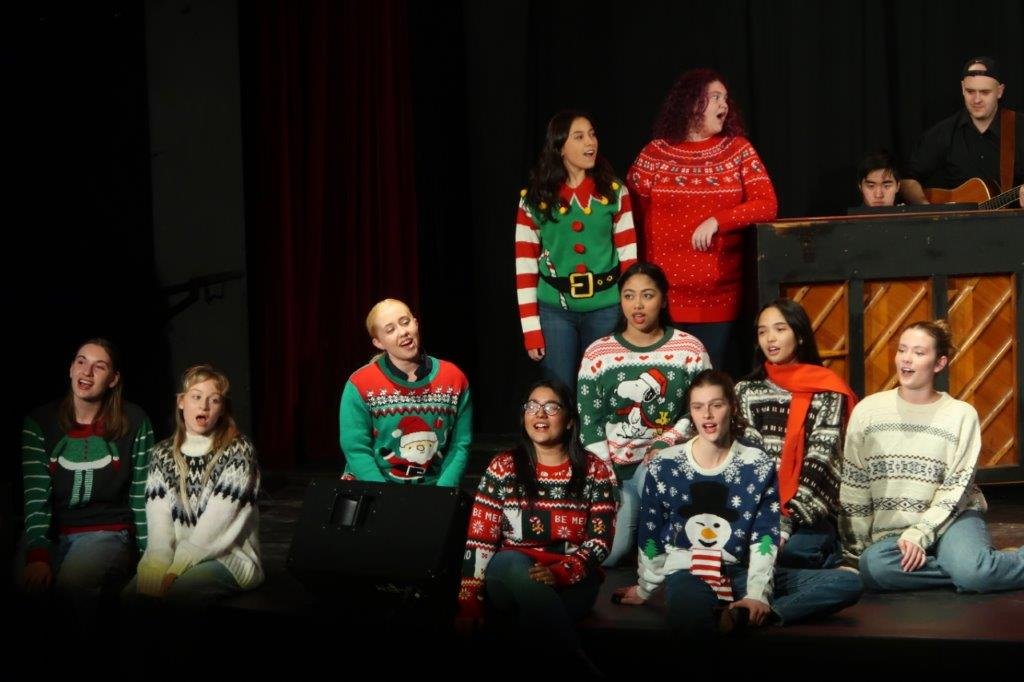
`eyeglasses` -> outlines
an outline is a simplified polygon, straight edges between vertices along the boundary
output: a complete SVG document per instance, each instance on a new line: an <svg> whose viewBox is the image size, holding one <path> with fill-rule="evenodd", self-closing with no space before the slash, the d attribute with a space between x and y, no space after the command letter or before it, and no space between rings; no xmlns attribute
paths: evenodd
<svg viewBox="0 0 1024 682"><path fill-rule="evenodd" d="M548 416L553 416L559 413L563 408L562 404L552 401L541 403L534 400L530 400L522 405L523 413L532 414L538 414L542 411Z"/></svg>

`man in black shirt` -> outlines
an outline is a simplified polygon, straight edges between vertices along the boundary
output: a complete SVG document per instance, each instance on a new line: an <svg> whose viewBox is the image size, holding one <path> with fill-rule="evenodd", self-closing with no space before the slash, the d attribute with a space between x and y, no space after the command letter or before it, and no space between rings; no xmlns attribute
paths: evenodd
<svg viewBox="0 0 1024 682"><path fill-rule="evenodd" d="M965 107L956 114L940 122L924 134L910 161L901 187L902 195L909 204L928 204L922 185L930 187L954 188L971 178L981 178L990 188L1005 191L1010 187L1000 187L1000 116L999 103L1005 87L1001 80L996 62L991 57L979 57L968 61L964 66L961 83ZM1024 118L1018 112L1014 117L1016 127L1014 175L1012 186L1020 185L1024 180ZM1017 201L1024 208L1024 192Z"/></svg>

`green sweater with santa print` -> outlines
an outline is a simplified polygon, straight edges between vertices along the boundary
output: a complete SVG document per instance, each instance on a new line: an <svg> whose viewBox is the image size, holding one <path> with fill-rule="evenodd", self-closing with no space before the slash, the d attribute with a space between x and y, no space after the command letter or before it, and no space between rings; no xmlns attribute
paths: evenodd
<svg viewBox="0 0 1024 682"><path fill-rule="evenodd" d="M399 375L383 354L352 374L343 391L340 408L340 444L346 459L346 476L365 481L457 486L465 468L472 436L472 408L468 380L455 364L424 355L425 375L413 381Z"/></svg>

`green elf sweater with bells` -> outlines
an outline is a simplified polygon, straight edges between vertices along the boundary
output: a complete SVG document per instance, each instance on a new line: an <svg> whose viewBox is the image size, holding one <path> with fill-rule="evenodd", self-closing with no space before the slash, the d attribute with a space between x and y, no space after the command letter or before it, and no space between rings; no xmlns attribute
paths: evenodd
<svg viewBox="0 0 1024 682"><path fill-rule="evenodd" d="M346 476L365 481L435 485L457 487L465 467L472 436L472 408L468 380L458 367L446 361L424 356L428 369L423 377L411 382L390 368L384 354L351 375L343 390L340 408L340 443L346 459Z"/></svg>

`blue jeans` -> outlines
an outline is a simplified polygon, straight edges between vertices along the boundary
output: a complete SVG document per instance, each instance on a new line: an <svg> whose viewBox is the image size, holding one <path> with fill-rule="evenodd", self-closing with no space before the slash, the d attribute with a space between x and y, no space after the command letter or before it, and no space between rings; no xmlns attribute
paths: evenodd
<svg viewBox="0 0 1024 682"><path fill-rule="evenodd" d="M601 580L592 572L581 582L565 587L554 587L533 581L527 573L534 562L528 555L512 550L499 551L488 563L485 572L485 622L491 627L507 631L526 630L541 635L535 641L549 648L564 646L569 648L556 650L574 651L581 647L573 624L589 612L597 597Z"/></svg>
<svg viewBox="0 0 1024 682"><path fill-rule="evenodd" d="M128 531L97 531L59 535L52 561L52 568L55 579L54 584L57 590L71 594L88 593L98 597L101 591L119 590L134 572L136 558L135 543Z"/></svg>
<svg viewBox="0 0 1024 682"><path fill-rule="evenodd" d="M778 558L778 565L787 568L797 568L816 569L837 567L842 561L841 549L834 524L825 518L813 526L798 527L796 532L789 538Z"/></svg>
<svg viewBox="0 0 1024 682"><path fill-rule="evenodd" d="M824 570L790 569L775 567L774 594L771 605L774 616L773 622L783 625L811 618L829 615L854 604L859 600L862 590L861 580L854 572L838 569ZM707 583L687 570L680 570L666 577L668 616L670 626L677 634L693 637L708 637L714 635L717 625L714 608L728 604L720 601ZM733 593L738 601L746 594L747 568L731 566L724 569L731 581Z"/></svg>
<svg viewBox="0 0 1024 682"><path fill-rule="evenodd" d="M901 553L897 544L899 537L888 538L870 545L860 557L859 566L866 590L874 591L914 590L953 586L960 592L988 592L1019 589L1024 589L1024 548L1013 553L1003 552L993 549L984 519L978 511L967 511L954 521L928 552L924 566L914 572L904 572L900 567Z"/></svg>
<svg viewBox="0 0 1024 682"><path fill-rule="evenodd" d="M187 607L198 607L240 592L241 588L232 574L223 564L215 560L208 560L195 565L176 578L162 598L164 602ZM128 604L134 604L155 599L138 593L137 576L123 590L122 601Z"/></svg>
<svg viewBox="0 0 1024 682"><path fill-rule="evenodd" d="M614 567L626 556L631 553L635 554L638 550L636 542L638 518L643 487L648 469L648 465L640 463L636 468L632 477L628 480L620 481L617 489L619 506L615 521L615 530L612 545L608 555L602 565L606 567Z"/></svg>
<svg viewBox="0 0 1024 682"><path fill-rule="evenodd" d="M541 361L541 366L546 378L558 380L575 392L576 383L581 359L586 348L596 340L612 333L620 314L620 307L616 305L584 313L568 311L561 308L538 303L541 329L545 340L545 354Z"/></svg>

